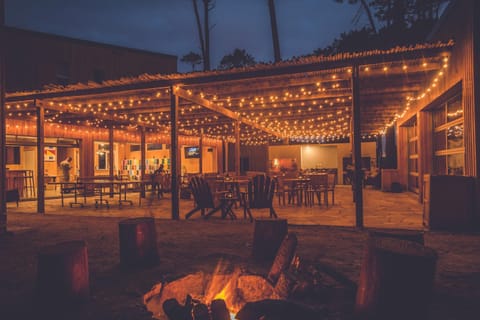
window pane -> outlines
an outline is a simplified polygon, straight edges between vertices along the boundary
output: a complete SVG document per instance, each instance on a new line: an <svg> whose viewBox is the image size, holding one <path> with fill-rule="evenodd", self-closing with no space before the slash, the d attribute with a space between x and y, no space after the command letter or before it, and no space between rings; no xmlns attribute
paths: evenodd
<svg viewBox="0 0 480 320"><path fill-rule="evenodd" d="M450 149L463 147L463 124L458 124L460 125L455 125L448 128L447 131L447 149Z"/></svg>
<svg viewBox="0 0 480 320"><path fill-rule="evenodd" d="M447 122L449 122L462 117L463 115L462 103L461 98L462 97L458 96L453 99L447 103Z"/></svg>
<svg viewBox="0 0 480 320"><path fill-rule="evenodd" d="M448 155L447 158L448 170L448 174L451 175L463 175L464 171L464 156L463 152L458 154Z"/></svg>
<svg viewBox="0 0 480 320"><path fill-rule="evenodd" d="M434 133L434 151L445 150L447 145L446 140L446 131L444 130L437 132Z"/></svg>

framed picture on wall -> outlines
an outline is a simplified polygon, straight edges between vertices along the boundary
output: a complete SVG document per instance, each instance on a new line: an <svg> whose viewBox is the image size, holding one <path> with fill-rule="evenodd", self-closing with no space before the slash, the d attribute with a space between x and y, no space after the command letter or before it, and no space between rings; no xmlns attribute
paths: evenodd
<svg viewBox="0 0 480 320"><path fill-rule="evenodd" d="M49 162L56 161L57 155L57 151L56 147L44 147L44 161Z"/></svg>
<svg viewBox="0 0 480 320"><path fill-rule="evenodd" d="M151 144L147 144L147 150L162 150L163 145L159 143L149 143Z"/></svg>

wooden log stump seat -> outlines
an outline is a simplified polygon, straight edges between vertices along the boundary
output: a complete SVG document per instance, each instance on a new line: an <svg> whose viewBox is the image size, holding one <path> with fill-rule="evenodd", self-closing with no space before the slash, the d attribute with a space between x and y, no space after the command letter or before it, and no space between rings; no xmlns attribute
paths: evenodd
<svg viewBox="0 0 480 320"><path fill-rule="evenodd" d="M434 250L414 242L382 237L370 237L368 240L360 275L355 307L356 319L366 319L370 320L383 319L427 319L429 303L432 294L437 255Z"/></svg>
<svg viewBox="0 0 480 320"><path fill-rule="evenodd" d="M373 231L369 231L369 237L384 237L397 239L415 242L423 245L424 243L424 232L422 231L404 230L371 230Z"/></svg>
<svg viewBox="0 0 480 320"><path fill-rule="evenodd" d="M280 246L287 233L288 229L287 219L255 219L254 229L253 250L253 256L256 261L265 261L272 262L275 257Z"/></svg>
<svg viewBox="0 0 480 320"><path fill-rule="evenodd" d="M120 263L122 267L135 267L150 266L156 264L158 261L158 256L155 225L154 219L150 217L138 218L126 219L119 222L120 257Z"/></svg>
<svg viewBox="0 0 480 320"><path fill-rule="evenodd" d="M85 241L81 240L75 240L60 243L42 248L39 252L38 256L37 275L37 290L38 298L42 305L47 308L53 305L57 308L67 305L70 306L88 300L89 296L89 273L87 247Z"/></svg>

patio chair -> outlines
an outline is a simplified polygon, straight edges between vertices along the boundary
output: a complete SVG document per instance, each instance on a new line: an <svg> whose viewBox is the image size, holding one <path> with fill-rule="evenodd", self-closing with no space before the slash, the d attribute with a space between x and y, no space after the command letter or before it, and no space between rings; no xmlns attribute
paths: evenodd
<svg viewBox="0 0 480 320"><path fill-rule="evenodd" d="M270 217L278 218L277 214L273 208L273 200L275 189L275 181L268 176L262 175L256 175L248 184L248 189L244 203L244 217L246 218L248 213L249 218L253 223L253 218L251 213L251 209L263 209L268 208L270 211Z"/></svg>
<svg viewBox="0 0 480 320"><path fill-rule="evenodd" d="M330 192L332 195L332 205L334 205L334 201L335 197L334 196L336 182L335 175L336 174L330 173L328 175L328 181L327 185L326 194L325 198L327 207L328 207L328 193Z"/></svg>
<svg viewBox="0 0 480 320"><path fill-rule="evenodd" d="M196 211L201 211L201 215L207 218L216 212L222 209L222 204L218 197L215 197L215 193L211 189L211 188L207 182L203 177L195 176L190 179L189 186L193 195L195 204L195 208L186 214L186 219L189 219ZM211 209L207 212L206 211L207 209Z"/></svg>
<svg viewBox="0 0 480 320"><path fill-rule="evenodd" d="M308 197L308 203L313 206L316 195L316 197L320 206L322 202L321 198L323 194L324 201L328 206L328 198L327 200L328 194L327 190L328 188L328 174L313 174L309 176L310 178L310 184L307 191Z"/></svg>

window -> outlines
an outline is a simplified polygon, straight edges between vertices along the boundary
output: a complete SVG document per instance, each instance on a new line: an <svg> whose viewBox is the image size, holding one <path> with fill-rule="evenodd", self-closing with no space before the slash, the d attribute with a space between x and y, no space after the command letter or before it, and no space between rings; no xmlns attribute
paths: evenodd
<svg viewBox="0 0 480 320"><path fill-rule="evenodd" d="M433 173L439 175L464 175L464 131L463 108L461 94L456 94L454 97L439 105L433 112L433 124L434 128L433 137L433 149L434 153L433 166Z"/></svg>
<svg viewBox="0 0 480 320"><path fill-rule="evenodd" d="M6 164L20 164L20 147L16 146L12 147L6 147Z"/></svg>
<svg viewBox="0 0 480 320"><path fill-rule="evenodd" d="M95 142L97 151L96 152L97 159L96 160L96 169L99 170L105 170L109 169L109 164L108 166L109 160L109 155L110 151L109 144L107 143Z"/></svg>

